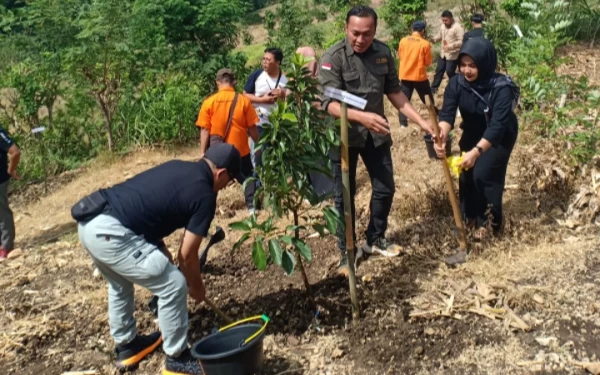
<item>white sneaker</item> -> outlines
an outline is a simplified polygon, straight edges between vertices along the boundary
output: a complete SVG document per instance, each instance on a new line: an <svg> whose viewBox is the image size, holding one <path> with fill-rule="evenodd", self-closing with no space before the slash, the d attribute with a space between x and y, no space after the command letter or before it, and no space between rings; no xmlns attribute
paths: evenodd
<svg viewBox="0 0 600 375"><path fill-rule="evenodd" d="M394 257L398 256L402 252L402 248L398 245L394 244L388 244L384 238L380 238L375 241L372 245L368 245L366 240L361 249L366 253L372 255L380 255L386 257Z"/></svg>

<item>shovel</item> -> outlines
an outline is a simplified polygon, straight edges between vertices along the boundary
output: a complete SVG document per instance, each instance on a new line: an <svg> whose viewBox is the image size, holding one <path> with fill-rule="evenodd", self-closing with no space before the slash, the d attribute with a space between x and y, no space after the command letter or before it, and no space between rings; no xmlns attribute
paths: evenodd
<svg viewBox="0 0 600 375"><path fill-rule="evenodd" d="M200 258L200 262L201 270L205 266L207 259L209 249L214 245L224 240L225 238L225 234L224 230L220 227L217 227L215 232L211 237L206 247L202 253Z"/></svg>
<svg viewBox="0 0 600 375"><path fill-rule="evenodd" d="M458 233L459 251L457 254L446 259L447 264L452 265L464 263L468 250L465 227L464 226L460 212L459 204L455 192L450 170L446 160L442 160L442 165L447 189ZM433 104L429 95L425 95L425 102L429 112L431 122L434 128L437 144L441 146L440 130L438 122L438 118Z"/></svg>

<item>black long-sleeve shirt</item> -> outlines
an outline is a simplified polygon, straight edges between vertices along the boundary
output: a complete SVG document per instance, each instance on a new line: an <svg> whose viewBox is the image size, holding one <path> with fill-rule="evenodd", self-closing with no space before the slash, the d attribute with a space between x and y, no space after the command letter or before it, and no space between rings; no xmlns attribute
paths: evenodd
<svg viewBox="0 0 600 375"><path fill-rule="evenodd" d="M465 33L463 37L463 42L464 42L471 38L481 37L485 37L485 32L483 28L477 28Z"/></svg>
<svg viewBox="0 0 600 375"><path fill-rule="evenodd" d="M453 128L455 122L457 107L460 111L463 121L463 136L460 142L461 149L468 150L472 148L483 138L493 145L501 145L510 149L514 146L518 133L518 120L512 109L513 94L509 86L491 89L491 97L490 90L478 92L484 98L489 99L490 117L486 123L485 110L488 106L474 93L468 88L461 85L458 80L460 76L453 76L445 90L443 106L439 115L439 120L450 123Z"/></svg>

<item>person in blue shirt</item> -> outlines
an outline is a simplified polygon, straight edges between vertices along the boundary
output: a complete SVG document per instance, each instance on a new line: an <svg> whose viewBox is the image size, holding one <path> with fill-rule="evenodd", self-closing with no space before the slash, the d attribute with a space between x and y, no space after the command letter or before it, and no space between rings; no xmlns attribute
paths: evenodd
<svg viewBox="0 0 600 375"><path fill-rule="evenodd" d="M0 260L7 258L9 253L14 249L15 229L13 213L9 206L8 197L8 189L11 178L16 180L20 179L17 173L17 169L20 159L20 150L13 139L9 136L5 129L0 126L0 238L1 242L0 251Z"/></svg>

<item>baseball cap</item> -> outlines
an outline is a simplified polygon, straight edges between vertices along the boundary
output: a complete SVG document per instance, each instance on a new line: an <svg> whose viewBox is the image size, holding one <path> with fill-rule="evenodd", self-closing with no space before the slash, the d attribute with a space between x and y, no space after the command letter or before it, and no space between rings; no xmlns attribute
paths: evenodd
<svg viewBox="0 0 600 375"><path fill-rule="evenodd" d="M481 14L473 14L470 20L473 22L478 23L482 23L484 20L484 16Z"/></svg>
<svg viewBox="0 0 600 375"><path fill-rule="evenodd" d="M216 77L217 80L221 80L227 75L229 75L234 81L236 80L235 75L232 69L226 68L221 68L223 69L218 70Z"/></svg>
<svg viewBox="0 0 600 375"><path fill-rule="evenodd" d="M205 153L204 158L209 160L218 168L225 168L230 176L236 179L238 182L243 183L244 179L241 173L241 159L239 151L232 145L225 143L220 143L215 145L211 145Z"/></svg>
<svg viewBox="0 0 600 375"><path fill-rule="evenodd" d="M422 21L415 21L412 26L412 29L415 31L424 31L426 27L425 23Z"/></svg>

